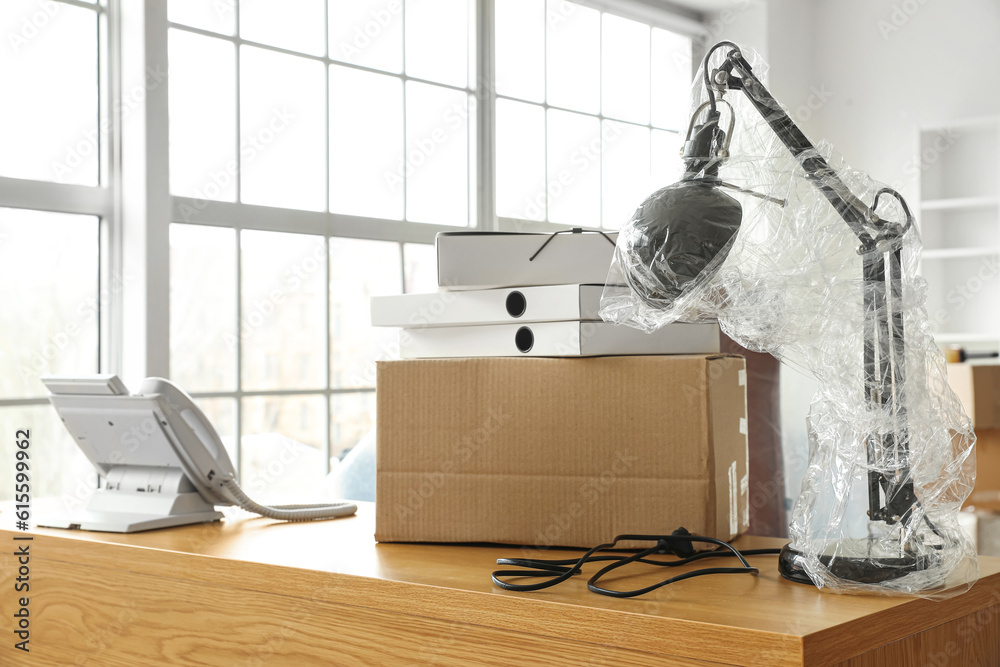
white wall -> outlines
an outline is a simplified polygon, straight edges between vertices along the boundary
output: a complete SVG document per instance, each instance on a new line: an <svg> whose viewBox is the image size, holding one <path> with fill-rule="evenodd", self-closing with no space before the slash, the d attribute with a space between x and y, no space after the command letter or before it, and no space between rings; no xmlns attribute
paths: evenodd
<svg viewBox="0 0 1000 667"><path fill-rule="evenodd" d="M994 0L769 0L763 8L743 0L733 0L732 21L722 22L723 10L709 16L709 22L725 28L710 34L710 40L731 39L757 49L770 64L768 84L776 98L788 108L810 138L830 140L851 166L897 188L913 204L918 194L917 127L968 117L1000 114L1000 4ZM789 498L797 496L807 448L804 419L816 385L810 380L783 366L782 373L782 426ZM825 101L819 104L809 98L820 91Z"/></svg>
<svg viewBox="0 0 1000 667"><path fill-rule="evenodd" d="M926 124L1000 113L1000 3L994 0L814 0L813 61L822 81L836 94L818 115L817 131L832 140L851 165L871 174L875 179L900 185L902 193L913 201L917 195L917 171L907 164L917 153L917 127Z"/></svg>
<svg viewBox="0 0 1000 667"><path fill-rule="evenodd" d="M1000 4L995 0L731 0L731 8L707 13L710 44L725 38L755 48L770 64L768 84L777 99L792 111L801 110L819 90L827 100L818 108L794 117L813 140L830 139L851 166L870 173L876 179L900 186L904 195L915 200L917 175L907 163L916 153L917 126L961 118L1000 114Z"/></svg>

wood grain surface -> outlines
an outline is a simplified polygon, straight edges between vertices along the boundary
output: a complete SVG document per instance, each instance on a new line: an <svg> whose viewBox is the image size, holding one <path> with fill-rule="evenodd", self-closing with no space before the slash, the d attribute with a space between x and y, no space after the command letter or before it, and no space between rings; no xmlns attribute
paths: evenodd
<svg viewBox="0 0 1000 667"><path fill-rule="evenodd" d="M245 516L221 522L127 535L37 529L33 533L31 571L32 653L13 650L10 632L0 650L2 665L96 665L171 664L184 665L541 664L732 665L868 667L874 665L996 667L1000 610L1000 559L981 558L981 579L969 592L946 601L832 594L782 580L777 573L774 555L752 557L760 575L723 575L686 580L637 599L613 599L589 593L582 577L542 592L526 594L498 590L488 578L498 557L555 554L500 545L375 544L372 505L362 505L356 518L292 524ZM16 602L12 587L13 562L0 555L0 616L11 620ZM641 565L610 585L632 588L655 582L663 573ZM780 539L743 538L742 547L781 546ZM5 555L15 533L0 530Z"/></svg>

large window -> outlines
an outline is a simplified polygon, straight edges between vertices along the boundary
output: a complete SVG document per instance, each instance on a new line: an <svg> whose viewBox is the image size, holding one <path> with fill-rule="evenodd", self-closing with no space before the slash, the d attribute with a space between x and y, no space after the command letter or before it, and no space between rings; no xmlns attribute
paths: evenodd
<svg viewBox="0 0 1000 667"><path fill-rule="evenodd" d="M374 425L375 361L395 356L395 332L368 326L371 295L435 290L434 235L454 228L549 231L574 226L616 228L646 193L672 179L691 70L691 38L676 31L677 19L638 0L575 3L562 0L173 0L148 6L143 18L151 69L167 67L167 96L135 94L115 78L117 18L130 8L117 0L16 0L0 8L8 43L0 48L0 81L16 102L0 108L0 292L19 307L0 314L6 335L0 349L2 367L28 369L0 379L0 428L20 428L24 419L49 424L52 457L79 458L47 405L37 374L118 371L122 332L120 262L114 251L120 201L134 194L117 186L121 116L142 113L150 134L170 137L166 149L146 155L145 202L168 202L169 243L146 250L169 266L168 296L145 305L169 315L169 330L151 338L171 378L194 395L222 435L248 490L264 498L320 489L326 476ZM53 491L77 482L52 478Z"/></svg>
<svg viewBox="0 0 1000 667"><path fill-rule="evenodd" d="M258 489L275 493L319 484L333 462L351 448L374 426L375 361L395 355L395 332L368 326L371 295L434 290L434 252L430 245L174 223L171 229L171 366L173 379L194 394L229 446L231 456L241 464L243 479L256 479ZM272 461L291 459L296 463L276 469Z"/></svg>
<svg viewBox="0 0 1000 667"><path fill-rule="evenodd" d="M17 429L31 430L33 470L46 472L33 477L33 490L36 495L72 495L79 488L93 487L96 476L47 402L40 375L97 372L106 359L106 314L116 288L115 278L102 268L102 237L113 222L114 175L111 156L116 120L111 113L107 55L109 46L106 8L99 3L7 0L0 6L0 84L5 100L0 109L0 314L0 458L10 462ZM0 473L0 499L10 499L13 488L11 466Z"/></svg>
<svg viewBox="0 0 1000 667"><path fill-rule="evenodd" d="M171 376L195 395L224 436L245 480L253 479L260 490L276 493L319 484L338 458L374 426L375 360L393 356L395 332L368 327L368 302L371 295L435 289L430 245L383 240L366 228L366 219L434 228L412 232L426 242L438 228L475 226L475 138L474 6L465 0L288 3L256 0L206 10L203 2L172 0L169 5L170 137L170 189L182 204L171 230ZM306 232L318 221L339 226L356 238ZM276 209L317 213L298 224ZM249 205L258 217L253 229L247 229L243 215ZM269 473L268 466L280 458L294 463ZM208 202L231 202L233 207L208 206Z"/></svg>
<svg viewBox="0 0 1000 667"><path fill-rule="evenodd" d="M475 187L473 121L475 82L472 23L475 7L466 0L367 0L304 0L292 3L275 0L246 0L237 4L215 3L214 16L202 0L169 0L171 190L174 195L385 219L462 226L472 225Z"/></svg>
<svg viewBox="0 0 1000 667"><path fill-rule="evenodd" d="M690 79L691 37L563 0L506 0L496 3L496 208L498 216L520 220L547 221L563 225L618 228L644 196L676 175L679 125L686 122L687 88Z"/></svg>

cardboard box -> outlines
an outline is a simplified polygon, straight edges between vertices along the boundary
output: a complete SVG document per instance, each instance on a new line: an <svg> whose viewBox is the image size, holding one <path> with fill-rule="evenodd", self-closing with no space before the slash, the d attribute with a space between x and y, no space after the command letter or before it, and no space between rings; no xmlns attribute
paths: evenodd
<svg viewBox="0 0 1000 667"><path fill-rule="evenodd" d="M1000 428L1000 364L990 364L948 363L947 368L949 384L958 395L966 411L972 420L977 433L982 429L991 429Z"/></svg>
<svg viewBox="0 0 1000 667"><path fill-rule="evenodd" d="M720 352L720 332L717 324L695 324L673 323L649 334L634 328L602 322L542 322L536 323L406 329L400 332L400 356L404 359L468 357L488 356L577 357L584 356L629 355L704 354Z"/></svg>
<svg viewBox="0 0 1000 667"><path fill-rule="evenodd" d="M1000 514L993 512L977 512L977 537L976 541L977 553L984 556L1000 556Z"/></svg>
<svg viewBox="0 0 1000 667"><path fill-rule="evenodd" d="M438 283L443 289L478 289L566 284L605 284L615 249L617 233L566 233L560 234L497 232L442 232L436 236Z"/></svg>
<svg viewBox="0 0 1000 667"><path fill-rule="evenodd" d="M682 525L693 533L729 540L747 529L749 521L745 367L743 358L731 354L570 359L485 358L385 361L377 365L377 536L378 541L472 542L591 547L623 533L668 534Z"/></svg>
<svg viewBox="0 0 1000 667"><path fill-rule="evenodd" d="M994 511L966 510L958 514L958 521L960 526L971 539L978 555L985 556L1000 556L1000 514Z"/></svg>
<svg viewBox="0 0 1000 667"><path fill-rule="evenodd" d="M992 364L948 363L947 367L949 384L961 400L964 408L973 422L977 439L975 448L976 456L976 480L973 492L966 500L962 507L974 507L978 510L1000 511L1000 365Z"/></svg>
<svg viewBox="0 0 1000 667"><path fill-rule="evenodd" d="M560 321L600 321L599 308L604 285L549 285L531 287L377 296L371 297L371 322L373 326L404 327L425 327L482 324L526 323Z"/></svg>
<svg viewBox="0 0 1000 667"><path fill-rule="evenodd" d="M1000 513L1000 429L977 429L975 451L976 479L973 491L964 503L962 507L973 507L977 510L987 510Z"/></svg>

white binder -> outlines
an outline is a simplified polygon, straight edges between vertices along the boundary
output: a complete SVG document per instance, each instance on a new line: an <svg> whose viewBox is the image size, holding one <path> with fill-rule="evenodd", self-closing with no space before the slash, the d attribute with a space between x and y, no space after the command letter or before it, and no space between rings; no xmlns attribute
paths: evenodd
<svg viewBox="0 0 1000 667"><path fill-rule="evenodd" d="M373 326L400 327L432 327L481 324L529 323L577 320L600 321L599 308L604 285L554 285L548 286L443 292L424 294L412 294L371 297L371 322Z"/></svg>
<svg viewBox="0 0 1000 667"><path fill-rule="evenodd" d="M444 232L437 235L436 240L439 287L450 290L569 284L602 284L606 282L614 251L618 233L590 232L550 234L536 233L464 232Z"/></svg>
<svg viewBox="0 0 1000 667"><path fill-rule="evenodd" d="M408 328L400 331L400 354L403 359L432 358L521 356L562 357L685 354L711 354L720 352L719 328L717 324L696 324L674 323L649 334L633 328L601 322L571 321L473 326Z"/></svg>

